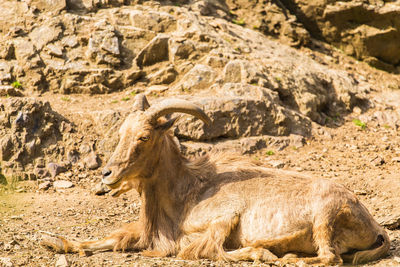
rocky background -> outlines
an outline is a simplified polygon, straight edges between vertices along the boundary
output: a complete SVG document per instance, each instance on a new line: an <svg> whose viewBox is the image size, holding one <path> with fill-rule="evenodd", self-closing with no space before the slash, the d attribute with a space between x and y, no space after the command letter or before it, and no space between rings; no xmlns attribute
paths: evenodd
<svg viewBox="0 0 400 267"><path fill-rule="evenodd" d="M373 172L365 167L396 169L400 154L397 130L400 124L399 86L400 58L400 4L395 1L373 1L219 0L145 1L125 0L3 0L0 6L0 193L15 189L19 192L54 193L76 186L102 194L106 192L99 183L101 167L106 163L118 141L118 128L132 109L134 96L144 93L153 105L168 97L185 98L202 106L213 122L212 128L189 116L182 116L174 129L183 153L192 156L215 150L235 151L263 160L272 167L314 172L320 176L342 168L333 162L342 162L345 177L350 172L361 181L339 180L364 198L382 224L396 230L400 224L400 210L392 206L397 201L398 177L386 178L393 190L388 193L375 181L370 190L360 171ZM299 152L314 144L322 153L303 155ZM354 152L368 157L356 163L358 167L350 167ZM329 170L317 164L325 158L329 158ZM293 164L296 159L305 165L314 162L309 168ZM339 155L337 159L328 157L328 150ZM368 131L364 141L357 138Z"/></svg>
<svg viewBox="0 0 400 267"><path fill-rule="evenodd" d="M121 91L130 93L127 99L140 92L155 98L179 95L201 104L214 121L213 127L205 130L200 123L190 118L181 120L176 129L177 136L186 140L214 142L223 139L235 140L244 137L260 137L251 139L260 148L267 146L263 136L294 136L295 141L310 135L312 122L324 125L333 116L350 112L356 106L361 109L368 108L368 95L370 88L364 78L345 71L335 70L301 52L282 43L298 46L318 45L317 35L293 13L280 2L255 2L250 5L243 1L139 2L62 0L52 1L39 0L35 1L3 1L0 5L0 36L1 40L0 71L0 92L3 96L2 136L0 146L2 166L6 174L21 173L26 179L49 175L42 168L55 161L60 165L52 177L81 159L80 154L91 154L85 164L90 170L99 167L101 159L93 153L97 148L107 157L118 137L114 135L111 141L103 130L95 133L99 136L87 141L74 134L93 125L77 126L82 120L53 115L49 104L20 96L59 94L105 94ZM86 114L113 133L129 110ZM74 142L80 143L79 150L72 146Z"/></svg>

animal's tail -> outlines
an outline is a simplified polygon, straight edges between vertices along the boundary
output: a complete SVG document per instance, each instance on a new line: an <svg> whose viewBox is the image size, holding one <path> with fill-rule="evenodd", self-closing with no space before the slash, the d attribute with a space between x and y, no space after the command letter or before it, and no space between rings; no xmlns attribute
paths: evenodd
<svg viewBox="0 0 400 267"><path fill-rule="evenodd" d="M353 265L361 264L367 262L376 260L386 255L390 247L390 241L389 237L385 231L382 231L377 237L377 238L375 242L368 250L358 251L353 254L343 255L342 256L345 261L352 262Z"/></svg>

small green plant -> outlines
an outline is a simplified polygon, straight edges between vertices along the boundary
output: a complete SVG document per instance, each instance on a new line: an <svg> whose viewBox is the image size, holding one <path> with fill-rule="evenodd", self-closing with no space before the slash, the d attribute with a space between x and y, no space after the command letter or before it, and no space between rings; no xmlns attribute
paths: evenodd
<svg viewBox="0 0 400 267"><path fill-rule="evenodd" d="M353 123L357 126L359 126L362 130L366 129L366 123L361 121L362 120L357 119L353 119Z"/></svg>
<svg viewBox="0 0 400 267"><path fill-rule="evenodd" d="M18 81L14 81L11 85L13 87L17 89L18 89L22 88L22 84Z"/></svg>
<svg viewBox="0 0 400 267"><path fill-rule="evenodd" d="M253 27L254 30L258 30L259 28L259 26L255 25Z"/></svg>
<svg viewBox="0 0 400 267"><path fill-rule="evenodd" d="M271 156L275 154L275 152L271 150L268 150L266 153L266 155Z"/></svg>
<svg viewBox="0 0 400 267"><path fill-rule="evenodd" d="M276 76L275 79L278 83L282 82L282 78L278 76Z"/></svg>
<svg viewBox="0 0 400 267"><path fill-rule="evenodd" d="M233 19L232 21L233 23L238 25L243 26L246 24L244 20L245 19Z"/></svg>
<svg viewBox="0 0 400 267"><path fill-rule="evenodd" d="M68 102L72 100L67 96L64 96L60 98L62 99L60 100Z"/></svg>
<svg viewBox="0 0 400 267"><path fill-rule="evenodd" d="M385 124L382 126L386 129L390 129L391 127L389 125Z"/></svg>
<svg viewBox="0 0 400 267"><path fill-rule="evenodd" d="M130 93L131 96L135 96L139 93L135 90L134 90Z"/></svg>
<svg viewBox="0 0 400 267"><path fill-rule="evenodd" d="M130 99L131 98L127 96L125 97L124 97L120 100L125 101L129 101Z"/></svg>
<svg viewBox="0 0 400 267"><path fill-rule="evenodd" d="M253 158L257 161L259 161L261 159L257 156L256 156Z"/></svg>
<svg viewBox="0 0 400 267"><path fill-rule="evenodd" d="M118 103L118 100L111 100L113 101L109 102L113 104Z"/></svg>

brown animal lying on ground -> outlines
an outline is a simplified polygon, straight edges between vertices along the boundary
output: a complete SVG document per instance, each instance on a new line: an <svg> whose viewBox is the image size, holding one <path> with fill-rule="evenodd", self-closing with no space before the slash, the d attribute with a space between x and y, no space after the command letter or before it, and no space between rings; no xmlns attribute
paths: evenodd
<svg viewBox="0 0 400 267"><path fill-rule="evenodd" d="M102 250L137 250L148 256L164 256L175 255L183 259L194 259L205 258L214 260L237 261L241 260L280 261L284 263L303 261L307 263L326 264L342 264L343 260L356 264L378 259L386 254L391 243L386 232L373 218L356 196L341 185L324 179L313 179L296 173L258 166L245 159L224 154L214 154L190 160L182 155L170 129L177 118L167 120L164 115L178 112L190 114L209 124L210 120L198 106L183 100L167 100L150 108L145 96L139 96L136 101L137 111L128 116L120 130L120 142L103 172L103 183L115 190L115 197L133 188L140 192L142 204L139 221L131 223L102 240L79 242L52 235L44 235L42 244L59 252L84 252Z"/></svg>

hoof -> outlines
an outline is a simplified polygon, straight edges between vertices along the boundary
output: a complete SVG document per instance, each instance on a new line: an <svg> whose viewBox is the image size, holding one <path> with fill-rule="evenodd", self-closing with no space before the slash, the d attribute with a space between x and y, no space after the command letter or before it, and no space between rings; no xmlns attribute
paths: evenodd
<svg viewBox="0 0 400 267"><path fill-rule="evenodd" d="M54 251L58 253L67 253L68 251L68 247L67 245L68 241L64 238L51 233L42 233L40 244L43 247L50 250Z"/></svg>

